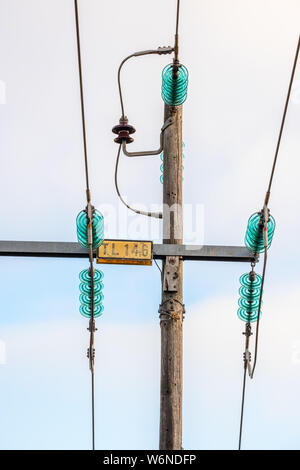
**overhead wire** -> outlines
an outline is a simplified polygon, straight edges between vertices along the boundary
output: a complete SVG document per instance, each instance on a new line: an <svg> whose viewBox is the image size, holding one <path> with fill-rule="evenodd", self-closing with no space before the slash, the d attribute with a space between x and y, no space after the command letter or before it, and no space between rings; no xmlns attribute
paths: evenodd
<svg viewBox="0 0 300 470"><path fill-rule="evenodd" d="M85 114L84 100L83 87L82 70L81 51L79 23L78 4L77 0L74 0L75 15L76 29L76 38L77 48L78 66L79 78L80 92L81 112L82 122L82 131L84 151L85 174L86 180L86 189L88 193L90 191L89 184L88 164L87 145L86 133ZM87 192L87 203L90 199Z"/></svg>
<svg viewBox="0 0 300 470"><path fill-rule="evenodd" d="M95 348L94 347L95 318L94 316L95 296L94 290L95 286L94 277L94 268L93 264L94 262L93 239L93 208L91 204L91 195L89 183L88 160L86 129L85 117L84 98L83 87L82 70L81 51L80 36L79 21L78 4L77 0L74 0L75 19L76 27L76 33L77 51L79 76L80 94L81 109L82 131L84 152L85 174L86 187L87 209L87 227L88 235L89 257L90 267L89 272L91 283L91 315L89 324L90 338L90 346L88 352L91 374L91 392L92 410L91 408L92 416L92 449L95 450L95 392L94 369Z"/></svg>
<svg viewBox="0 0 300 470"><path fill-rule="evenodd" d="M243 383L242 392L242 400L241 409L240 422L239 439L239 443L238 450L241 450L242 438L243 427L244 409L246 386L247 367L245 362L244 367Z"/></svg>
<svg viewBox="0 0 300 470"><path fill-rule="evenodd" d="M290 78L289 85L282 118L274 157L269 181L265 197L263 209L261 212L261 217L263 218L264 242L264 257L262 275L261 284L258 307L258 313L256 325L255 340L255 348L253 366L250 366L250 357L244 357L244 372L242 394L239 440L239 450L241 450L241 446L243 429L244 407L245 401L246 381L247 373L247 366L251 378L253 378L255 369L257 364L259 337L260 316L261 311L263 291L267 266L268 254L268 227L267 227L269 215L268 205L270 198L274 175L277 163L285 122L295 75L299 55L300 45L300 36L299 36L291 74ZM252 334L250 329L249 337Z"/></svg>
<svg viewBox="0 0 300 470"><path fill-rule="evenodd" d="M299 34L298 42L295 55L292 71L290 79L288 91L285 103L285 105L282 119L278 139L274 159L271 172L269 183L266 195L265 204L268 205L274 174L277 162L281 141L284 127L290 98L291 93L293 85L294 78L297 65L300 47L300 36Z"/></svg>
<svg viewBox="0 0 300 470"><path fill-rule="evenodd" d="M295 73L297 65L300 47L300 34L299 36L296 51L291 74L289 84L288 91L286 99L278 138L273 162L271 173L267 190L264 203L264 209L267 209L270 197L273 180L278 158L283 131L286 119L287 112L291 94ZM267 224L268 220L265 220L264 233L265 242L264 243L264 261L262 277L262 285L260 294L259 305L259 313L257 322L256 327L254 360L252 369L251 378L253 378L257 362L258 345L259 333L260 311L262 302L263 288L265 279L266 268L267 262L267 250L268 246L267 235ZM265 210L264 218L266 219L267 215L267 211Z"/></svg>

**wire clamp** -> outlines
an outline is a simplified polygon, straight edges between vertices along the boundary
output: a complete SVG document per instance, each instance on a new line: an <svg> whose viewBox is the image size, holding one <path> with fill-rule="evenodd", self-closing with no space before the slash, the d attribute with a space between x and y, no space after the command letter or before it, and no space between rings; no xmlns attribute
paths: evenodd
<svg viewBox="0 0 300 470"><path fill-rule="evenodd" d="M174 50L174 48L170 46L164 46L162 47L158 47L157 50L157 54L162 55L171 54Z"/></svg>
<svg viewBox="0 0 300 470"><path fill-rule="evenodd" d="M247 364L251 362L251 352L248 350L246 350L243 354L243 358L244 362L248 363Z"/></svg>
<svg viewBox="0 0 300 470"><path fill-rule="evenodd" d="M252 336L253 334L251 330L251 324L249 323L246 324L245 332L241 333L244 335L248 338Z"/></svg>
<svg viewBox="0 0 300 470"><path fill-rule="evenodd" d="M92 362L95 358L95 348L92 348L92 355L90 355L90 348L88 348L87 351L87 357L88 359L92 359Z"/></svg>
<svg viewBox="0 0 300 470"><path fill-rule="evenodd" d="M89 324L89 328L88 326L87 330L92 333L93 332L99 331L98 330L95 325L95 320L91 321L93 320L90 320Z"/></svg>
<svg viewBox="0 0 300 470"><path fill-rule="evenodd" d="M174 119L171 117L169 117L165 122L162 127L161 130L162 133L171 125L174 123Z"/></svg>
<svg viewBox="0 0 300 470"><path fill-rule="evenodd" d="M178 300L174 298L172 298L164 301L160 306L158 311L160 314L159 318L161 319L159 320L184 320L185 309L185 305ZM167 316L169 318L164 318L163 316Z"/></svg>

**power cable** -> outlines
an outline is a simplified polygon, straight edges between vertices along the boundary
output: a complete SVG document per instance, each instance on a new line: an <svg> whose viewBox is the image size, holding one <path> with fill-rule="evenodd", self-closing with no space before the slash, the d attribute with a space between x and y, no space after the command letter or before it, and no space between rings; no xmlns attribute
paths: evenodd
<svg viewBox="0 0 300 470"><path fill-rule="evenodd" d="M278 157L281 141L287 113L292 88L299 55L300 45L300 35L299 37L295 56L291 75L289 85L288 91L285 104L283 115L280 128L276 149L272 168L269 182L268 189L266 194L265 205L268 205L273 179Z"/></svg>
<svg viewBox="0 0 300 470"><path fill-rule="evenodd" d="M244 361L244 371L242 397L240 422L239 443L239 450L241 450L245 398L247 369L251 378L253 378L257 362L259 338L259 330L261 311L262 299L267 263L268 258L267 254L269 245L268 231L269 213L268 205L270 197L273 180L278 158L285 122L293 84L296 69L297 65L300 47L300 35L299 37L294 60L286 99L278 138L274 157L269 181L264 203L263 209L260 214L260 218L263 229L263 246L264 258L258 306L258 312L256 326L254 359L253 366L250 365L251 356L248 350L249 339L251 334L251 325L249 330L245 332L246 338L246 347Z"/></svg>
<svg viewBox="0 0 300 470"><path fill-rule="evenodd" d="M246 384L246 380L247 368L246 363L245 361L244 368L243 382L242 399L241 409L240 424L239 441L239 445L238 450L241 450L242 435L243 427L244 407L245 399Z"/></svg>
<svg viewBox="0 0 300 470"><path fill-rule="evenodd" d="M157 267L160 272L160 273L162 277L162 270L158 263L157 264L157 260L154 258L153 258L155 263Z"/></svg>
<svg viewBox="0 0 300 470"><path fill-rule="evenodd" d="M267 261L268 237L268 230L267 226L268 220L268 209L267 209L270 197L274 174L278 158L283 131L286 119L287 112L292 88L296 69L297 65L300 47L300 36L299 36L291 75L286 99L281 124L274 157L270 178L267 191L265 197L263 214L264 218L264 261L262 279L262 283L259 302L258 318L256 328L255 346L254 361L252 369L251 378L253 378L255 369L256 368L258 347L260 314L265 276Z"/></svg>
<svg viewBox="0 0 300 470"><path fill-rule="evenodd" d="M85 119L84 98L83 87L81 54L80 35L79 25L78 2L74 0L77 48L78 64L80 91L81 112L82 124L82 130L84 151L85 173L87 206L86 210L87 220L87 232L89 252L89 258L90 266L89 270L90 282L90 296L91 300L90 304L91 312L89 325L90 337L90 346L88 352L91 374L92 423L92 449L95 450L95 397L94 374L94 368L95 350L94 346L95 320L94 314L95 308L95 284L94 275L95 273L93 264L94 260L93 243L93 217L94 209L91 203L91 194L89 184L88 161L86 129Z"/></svg>
<svg viewBox="0 0 300 470"><path fill-rule="evenodd" d="M78 64L79 77L80 91L81 111L82 121L82 130L84 150L85 173L86 179L87 201L88 202L90 201L89 188L88 160L87 151L86 127L85 122L85 115L84 100L83 87L82 70L81 51L80 38L79 23L78 4L77 0L74 0L75 13L76 29L77 48Z"/></svg>
<svg viewBox="0 0 300 470"><path fill-rule="evenodd" d="M158 218L162 218L162 213L148 212L136 209L130 206L124 199L120 192L118 182L118 172L120 155L121 151L121 147L122 145L120 144L118 149L115 168L115 179L114 177L115 182L115 186L117 194L122 203L130 210L140 215L144 215L146 216Z"/></svg>

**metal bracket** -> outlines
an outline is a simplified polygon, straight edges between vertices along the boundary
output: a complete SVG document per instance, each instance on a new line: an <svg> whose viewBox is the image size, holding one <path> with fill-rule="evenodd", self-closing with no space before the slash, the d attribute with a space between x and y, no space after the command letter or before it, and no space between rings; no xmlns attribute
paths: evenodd
<svg viewBox="0 0 300 470"><path fill-rule="evenodd" d="M160 140L160 147L158 150L152 151L132 152L128 152L127 149L126 145L126 141L124 138L122 141L122 149L124 154L129 157L152 156L157 155L160 155L163 150L163 134L166 128L170 126L174 121L172 117L171 117L166 120L161 129Z"/></svg>
<svg viewBox="0 0 300 470"><path fill-rule="evenodd" d="M163 285L163 291L166 292L178 292L179 286L179 257L175 256L166 256L166 260L164 268Z"/></svg>

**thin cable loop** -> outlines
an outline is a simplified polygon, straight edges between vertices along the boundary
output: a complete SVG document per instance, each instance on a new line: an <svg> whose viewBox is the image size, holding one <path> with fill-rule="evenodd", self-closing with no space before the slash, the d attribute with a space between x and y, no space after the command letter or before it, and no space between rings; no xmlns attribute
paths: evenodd
<svg viewBox="0 0 300 470"><path fill-rule="evenodd" d="M118 150L115 168L115 186L118 196L123 204L130 210L138 214L157 218L162 218L162 213L149 212L143 211L133 208L125 201L120 193L118 183L118 171L119 163L121 148L122 144L120 144Z"/></svg>
<svg viewBox="0 0 300 470"><path fill-rule="evenodd" d="M118 85L120 100L122 116L123 120L125 117L125 113L124 109L123 96L121 86L121 80L120 73L121 75L121 70L125 62L129 60L130 58L135 57L135 53L133 53L125 58L121 63L118 70Z"/></svg>
<svg viewBox="0 0 300 470"><path fill-rule="evenodd" d="M121 84L121 71L123 66L130 58L143 56L146 55L158 54L159 55L166 54L170 54L174 49L170 47L160 47L157 49L153 49L136 52L131 54L124 59L123 60L120 65L118 71L118 87L120 99L121 109L122 114L121 119L125 119L125 113L124 106L122 89Z"/></svg>

